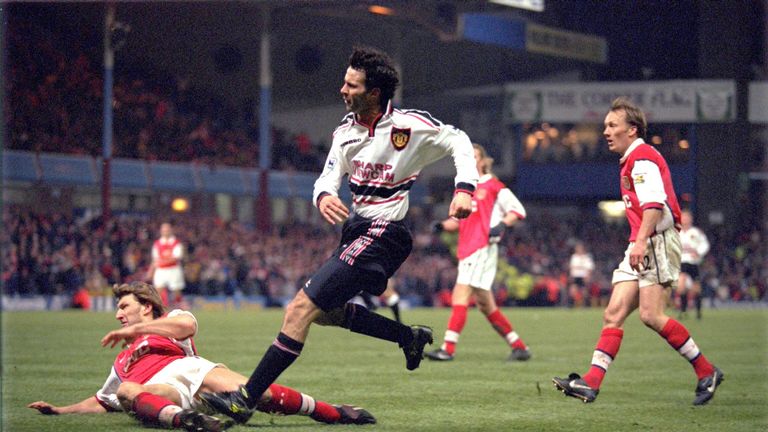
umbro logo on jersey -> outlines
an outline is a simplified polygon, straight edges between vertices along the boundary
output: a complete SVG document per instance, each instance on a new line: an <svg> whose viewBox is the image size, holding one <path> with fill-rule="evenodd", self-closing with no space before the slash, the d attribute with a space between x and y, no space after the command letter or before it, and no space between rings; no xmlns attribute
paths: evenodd
<svg viewBox="0 0 768 432"><path fill-rule="evenodd" d="M399 151L404 149L410 140L411 132L411 128L399 128L393 127L391 131L391 141L395 149Z"/></svg>
<svg viewBox="0 0 768 432"><path fill-rule="evenodd" d="M361 142L363 140L360 138L354 138L356 139L351 139L344 142L340 144L340 147L343 147L347 145Z"/></svg>

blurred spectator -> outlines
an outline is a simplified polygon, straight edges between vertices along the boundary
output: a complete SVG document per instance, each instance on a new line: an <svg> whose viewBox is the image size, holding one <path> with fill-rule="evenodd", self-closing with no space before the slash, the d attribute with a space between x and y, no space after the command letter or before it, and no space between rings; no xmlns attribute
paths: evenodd
<svg viewBox="0 0 768 432"><path fill-rule="evenodd" d="M151 218L118 216L105 225L99 218L75 219L59 213L38 214L7 206L3 211L2 247L3 295L19 296L65 294L73 297L82 287L95 294L109 285L144 278L150 263L151 232L159 223ZM271 306L282 306L307 279L307 269L316 268L336 245L336 238L331 228L300 224L284 226L265 234L236 223L224 223L216 219L191 217L175 221L175 230L190 252L190 262L185 266L186 294L231 295L238 291L245 295L261 295ZM605 224L595 216L581 214L568 218L540 212L535 221L523 221L500 242L500 267L495 285L497 302L508 304L545 306L562 304L562 295L567 292L570 251L577 241L583 241L591 249L595 266L588 289L596 306L610 295L610 272L622 255L615 247L625 235L624 228ZM753 230L731 238L714 231L712 252L706 257L701 269L704 291L711 305L723 302L768 301L768 245L761 231ZM396 275L397 291L412 305L450 305L441 293L449 293L456 276L454 259L448 247L429 233L429 227L417 224L414 228L414 251Z"/></svg>
<svg viewBox="0 0 768 432"><path fill-rule="evenodd" d="M569 260L569 297L571 300L570 305L579 307L584 306L587 292L586 288L590 284L593 270L595 266L591 255L587 252L583 243L579 242L574 246L574 251Z"/></svg>

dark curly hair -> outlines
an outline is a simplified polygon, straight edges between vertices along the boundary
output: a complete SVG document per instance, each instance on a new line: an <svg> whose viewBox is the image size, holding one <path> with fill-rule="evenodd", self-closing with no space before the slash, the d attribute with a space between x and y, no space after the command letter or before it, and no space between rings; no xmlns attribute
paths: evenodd
<svg viewBox="0 0 768 432"><path fill-rule="evenodd" d="M349 60L349 66L354 69L365 72L365 82L366 90L370 91L375 88L379 88L381 93L380 102L380 107L383 112L386 108L387 104L392 98L399 83L399 77L393 61L390 56L379 50L369 47L355 46Z"/></svg>

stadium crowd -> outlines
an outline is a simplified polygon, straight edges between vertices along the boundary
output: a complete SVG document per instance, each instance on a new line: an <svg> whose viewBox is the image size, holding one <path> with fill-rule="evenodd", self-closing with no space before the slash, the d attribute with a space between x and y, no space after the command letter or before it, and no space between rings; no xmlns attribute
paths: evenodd
<svg viewBox="0 0 768 432"><path fill-rule="evenodd" d="M61 35L29 19L10 20L6 29L8 53L7 72L3 83L8 101L3 117L7 128L9 149L99 156L102 152L100 123L103 87L99 44L79 35ZM120 217L103 224L100 219L81 220L59 213L36 214L14 207L3 210L2 249L2 293L10 296L73 294L84 289L93 294L105 291L113 283L144 279L150 262L149 252L160 222L149 217ZM128 68L117 69L114 87L114 157L253 167L258 165L258 131L252 105L236 109L192 86L188 77ZM268 305L280 305L289 298L334 247L337 236L330 228L301 225L283 226L265 234L235 222L181 218L174 222L176 234L185 245L186 294L263 295ZM497 294L500 304L563 305L575 303L567 295L568 261L576 242L583 241L597 264L587 291L594 304L606 300L610 290L610 274L621 257L626 228L603 223L597 216L589 214L570 218L547 213L534 215L508 232L501 244L501 265L497 279ZM723 301L767 300L768 254L764 233L755 228L730 236L720 232L709 233L714 247L702 265L704 292ZM442 239L428 232L428 223L417 221L414 252L395 276L399 292L417 304L447 306L456 272L454 255L449 249L450 235ZM311 142L306 135L273 129L273 169L320 171L325 144Z"/></svg>
<svg viewBox="0 0 768 432"><path fill-rule="evenodd" d="M10 207L3 210L2 251L3 295L16 296L87 293L100 296L115 283L144 280L151 260L150 251L161 221L135 216L114 218L105 224L100 218L78 219L56 212L41 214ZM184 269L186 282L185 295L260 296L267 306L283 306L336 245L337 236L330 228L300 224L277 227L265 234L239 223L212 219L180 218L174 222L174 231L185 247ZM502 241L501 265L496 284L496 298L504 305L568 305L574 302L567 292L568 260L576 242L582 241L593 255L596 267L587 291L594 305L610 294L610 274L624 252L616 248L625 234L623 227L605 224L597 218L580 217L581 223L561 216L538 214L509 231ZM724 301L768 301L768 251L761 232L756 230L731 239L712 234L713 249L702 264L703 282L708 297ZM414 251L395 277L398 291L414 305L448 306L456 270L450 235L436 236L429 231L428 223L419 222L414 225Z"/></svg>
<svg viewBox="0 0 768 432"><path fill-rule="evenodd" d="M99 57L93 47L74 37L60 37L28 20L10 20L7 32L9 59L4 85L8 101L4 115L10 138L6 148L19 150L100 156L102 152L101 126L102 114L103 76ZM239 109L228 105L220 99L192 86L188 76L176 76L139 70L121 69L116 71L113 92L113 157L252 167L258 166L258 120L251 105ZM323 143L312 143L305 134L291 134L281 129L273 129L273 168L306 171L319 171L322 166Z"/></svg>

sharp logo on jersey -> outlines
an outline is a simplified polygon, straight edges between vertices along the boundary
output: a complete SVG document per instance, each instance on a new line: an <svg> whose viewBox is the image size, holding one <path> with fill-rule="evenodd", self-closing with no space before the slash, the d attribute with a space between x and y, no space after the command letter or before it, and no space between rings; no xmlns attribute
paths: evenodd
<svg viewBox="0 0 768 432"><path fill-rule="evenodd" d="M353 160L354 171L353 174L361 180L381 180L389 182L394 182L394 173L392 172L393 166L389 164L376 163L366 162L358 160Z"/></svg>
<svg viewBox="0 0 768 432"><path fill-rule="evenodd" d="M629 178L626 176L622 176L621 181L622 181L622 185L624 188L625 189L629 190L631 186Z"/></svg>
<svg viewBox="0 0 768 432"><path fill-rule="evenodd" d="M391 131L391 141L395 149L399 151L404 149L410 140L411 130L410 128L397 128L393 127Z"/></svg>

